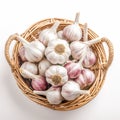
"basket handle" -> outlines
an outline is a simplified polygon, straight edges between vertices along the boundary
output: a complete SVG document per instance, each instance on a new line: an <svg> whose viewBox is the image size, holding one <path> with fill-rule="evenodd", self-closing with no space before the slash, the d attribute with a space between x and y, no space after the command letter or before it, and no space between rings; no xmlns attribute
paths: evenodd
<svg viewBox="0 0 120 120"><path fill-rule="evenodd" d="M6 59L11 67L12 68L12 72L15 68L15 64L13 60L10 55L9 50L10 50L10 46L15 39L17 42L17 35L19 34L16 33L12 35L8 38L8 39L5 45L5 55Z"/></svg>
<svg viewBox="0 0 120 120"><path fill-rule="evenodd" d="M109 67L111 64L113 60L114 53L113 46L109 39L104 37L101 39L101 42L105 42L106 43L108 47L108 51L109 51L107 63L104 64L105 69L106 68L110 68Z"/></svg>

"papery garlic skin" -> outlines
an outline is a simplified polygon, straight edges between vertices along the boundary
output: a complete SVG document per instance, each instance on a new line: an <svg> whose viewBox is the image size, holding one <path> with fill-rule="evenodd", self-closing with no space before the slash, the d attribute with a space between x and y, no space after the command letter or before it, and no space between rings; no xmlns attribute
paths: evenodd
<svg viewBox="0 0 120 120"><path fill-rule="evenodd" d="M39 40L46 46L47 46L49 42L58 38L57 33L57 29L60 23L58 22L60 21L56 21L51 28L48 28L41 31L39 35Z"/></svg>
<svg viewBox="0 0 120 120"><path fill-rule="evenodd" d="M21 48L19 48L18 52L20 57L23 62L28 60L26 58L25 55L25 49L23 45Z"/></svg>
<svg viewBox="0 0 120 120"><path fill-rule="evenodd" d="M82 59L81 58L85 53L86 55L86 53L89 48L87 45L82 42L76 41L75 41L71 43L70 46L72 57L76 60Z"/></svg>
<svg viewBox="0 0 120 120"><path fill-rule="evenodd" d="M79 41L82 37L82 31L79 25L79 13L76 14L75 22L73 24L66 26L63 30L63 35L67 40L71 42L74 41Z"/></svg>
<svg viewBox="0 0 120 120"><path fill-rule="evenodd" d="M60 86L66 83L68 80L67 70L63 67L59 65L53 65L51 66L47 69L45 73L47 83L48 82L49 83L53 86Z"/></svg>
<svg viewBox="0 0 120 120"><path fill-rule="evenodd" d="M42 95L46 96L47 99L50 104L55 104L56 105L61 103L63 99L62 95L61 94L61 88L59 87L52 87L50 88L46 91L32 91L36 94Z"/></svg>
<svg viewBox="0 0 120 120"><path fill-rule="evenodd" d="M94 72L88 69L83 69L81 72L80 76L76 79L75 80L80 86L81 89L85 89L83 88L90 86L95 80L95 74L93 73Z"/></svg>
<svg viewBox="0 0 120 120"><path fill-rule="evenodd" d="M84 59L82 64L83 64L84 67L89 68L93 66L96 62L97 59L94 53L90 50L91 51L88 51Z"/></svg>
<svg viewBox="0 0 120 120"><path fill-rule="evenodd" d="M38 76L38 78L36 78L32 79L31 84L34 90L43 91L41 90L46 90L47 88L47 83L45 79L46 78L42 76Z"/></svg>
<svg viewBox="0 0 120 120"><path fill-rule="evenodd" d="M87 90L80 90L80 88L79 84L73 81L68 81L62 86L62 90L61 93L64 98L65 99L69 101L73 100L80 96L80 94L89 94L89 91Z"/></svg>
<svg viewBox="0 0 120 120"><path fill-rule="evenodd" d="M60 39L56 39L58 40L53 40L49 42L48 46L45 51L45 55L49 61L53 64L62 64L66 62L69 58L70 54L71 56L71 51L69 47L69 45L66 40Z"/></svg>
<svg viewBox="0 0 120 120"><path fill-rule="evenodd" d="M72 62L67 62L64 66L67 70L68 75L70 79L76 78L80 75L82 68L80 67L80 63L75 63L71 61Z"/></svg>
<svg viewBox="0 0 120 120"><path fill-rule="evenodd" d="M45 73L47 69L51 66L51 64L47 59L43 59L43 60L39 62L38 66L39 72L40 75L45 76Z"/></svg>
<svg viewBox="0 0 120 120"><path fill-rule="evenodd" d="M30 45L31 45L31 48L28 48L25 49L25 56L28 61L33 62L39 62L43 57L45 49L45 47L42 43L37 40L33 41L32 41ZM30 49L33 48L34 50L33 51Z"/></svg>
<svg viewBox="0 0 120 120"><path fill-rule="evenodd" d="M38 73L38 69L36 64L29 62L24 62L21 66L20 68L24 69L36 75ZM31 78L29 76L23 73L21 75L25 78Z"/></svg>

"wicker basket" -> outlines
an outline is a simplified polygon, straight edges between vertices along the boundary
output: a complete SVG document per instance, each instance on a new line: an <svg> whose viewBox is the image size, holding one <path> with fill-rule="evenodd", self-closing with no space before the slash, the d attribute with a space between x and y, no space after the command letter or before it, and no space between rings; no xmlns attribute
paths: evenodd
<svg viewBox="0 0 120 120"><path fill-rule="evenodd" d="M92 86L89 88L90 92L90 95L82 95L80 96L76 99L72 101L67 101L62 103L58 105L50 105L46 98L35 94L34 95L32 90L29 84L24 80L23 79L20 74L19 69L21 62L19 58L18 51L22 44L18 41L17 40L15 36L17 35L13 34L15 35L11 35L8 39L5 46L5 55L8 62L12 70L12 72L16 80L17 84L24 94L33 101L39 104L47 107L52 109L65 111L70 110L72 110L80 107L84 105L89 102L97 95L101 88L105 79L106 73L113 59L113 47L110 41L106 38L100 39L102 40L98 43L92 46L92 48L97 57L97 63L91 68L94 72L96 76L96 79ZM49 27L51 27L56 20L60 21L60 25L58 29L58 30L62 30L66 25L74 23L72 22L74 21L64 19L52 18L50 19L46 19L38 22L33 25L22 34L20 35L29 41L33 40L32 39L32 36L38 37L38 33L43 29ZM98 35L90 29L88 29L88 38L91 39L98 37ZM10 51L10 45L14 42L12 41L16 41L16 43L14 46L13 53L11 57L9 53ZM106 43L108 47L108 54L106 54L105 48L102 43ZM80 24L80 27L83 29L84 26Z"/></svg>

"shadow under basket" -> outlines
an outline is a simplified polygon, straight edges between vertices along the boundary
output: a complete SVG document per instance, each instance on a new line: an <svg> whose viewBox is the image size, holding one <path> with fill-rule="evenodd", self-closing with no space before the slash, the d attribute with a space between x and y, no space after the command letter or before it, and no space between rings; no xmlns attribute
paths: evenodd
<svg viewBox="0 0 120 120"><path fill-rule="evenodd" d="M56 110L60 110L64 111L71 110L79 108L84 105L91 101L98 93L100 90L104 82L106 74L107 71L112 62L113 58L113 47L110 41L106 38L102 38L100 42L96 44L92 45L92 48L97 57L97 63L90 69L94 71L96 78L95 82L88 88L90 90L90 94L88 95L82 95L80 96L76 99L72 101L63 101L61 104L57 105L53 105L49 104L49 103L45 97L34 94L33 95L33 90L30 85L29 83L28 83L21 77L19 69L21 64L21 61L20 61L18 52L19 48L23 45L16 39L16 35L14 34L15 35L11 35L8 39L5 46L5 55L8 62L11 68L13 74L16 80L17 84L22 91L28 98L37 103L46 107ZM27 40L29 41L33 40L33 36L38 39L38 35L41 30L51 27L55 22L56 21L60 21L60 24L58 28L58 31L63 29L65 26L73 23L73 21L64 19L54 18L50 18L52 19L46 19L38 22L33 25L22 34L20 35L23 37ZM97 34L90 29L88 29L88 36L89 40L92 39L97 38L98 36ZM13 45L13 41L17 42L15 43L13 48L12 55L10 55L10 46ZM81 23L80 26L83 31L84 26ZM106 47L105 45L106 42ZM107 51L106 49L107 47Z"/></svg>

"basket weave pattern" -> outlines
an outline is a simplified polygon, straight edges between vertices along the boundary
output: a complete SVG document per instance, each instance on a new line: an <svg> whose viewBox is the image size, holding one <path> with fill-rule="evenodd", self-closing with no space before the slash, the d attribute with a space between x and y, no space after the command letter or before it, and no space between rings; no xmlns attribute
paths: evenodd
<svg viewBox="0 0 120 120"><path fill-rule="evenodd" d="M76 99L72 101L70 101L64 102L58 105L50 105L46 98L35 94L33 94L33 92L29 85L25 80L21 77L19 69L21 64L18 53L19 48L23 45L16 39L16 34L13 35L11 35L8 39L5 46L5 55L8 62L11 67L12 71L13 74L16 80L17 84L24 94L33 101L41 105L51 108L51 109L67 111L65 110L72 110L80 107L84 105L90 101L97 95L101 88L105 79L106 74L107 70L112 62L113 58L113 47L110 41L106 38L102 38L100 42L94 45L92 45L92 48L97 57L97 63L90 69L94 71L96 78L95 82L93 84L89 89L90 91L90 95L82 95L80 96ZM51 27L57 20L60 21L60 26L59 24L58 30L62 30L65 26L73 23L74 22L69 20L63 19L53 18L51 19L47 19L38 22L33 25L22 34L20 35L24 38L29 41L30 41L34 38L31 36L38 38L38 33L42 30L46 28ZM98 37L98 35L90 29L88 29L88 37L89 39L93 39ZM15 46L14 44L13 53L11 57L9 53L10 51L10 46L14 40L16 42ZM103 45L103 43L106 43L108 47L108 57L106 54L105 49ZM80 24L80 26L83 30L84 26Z"/></svg>

